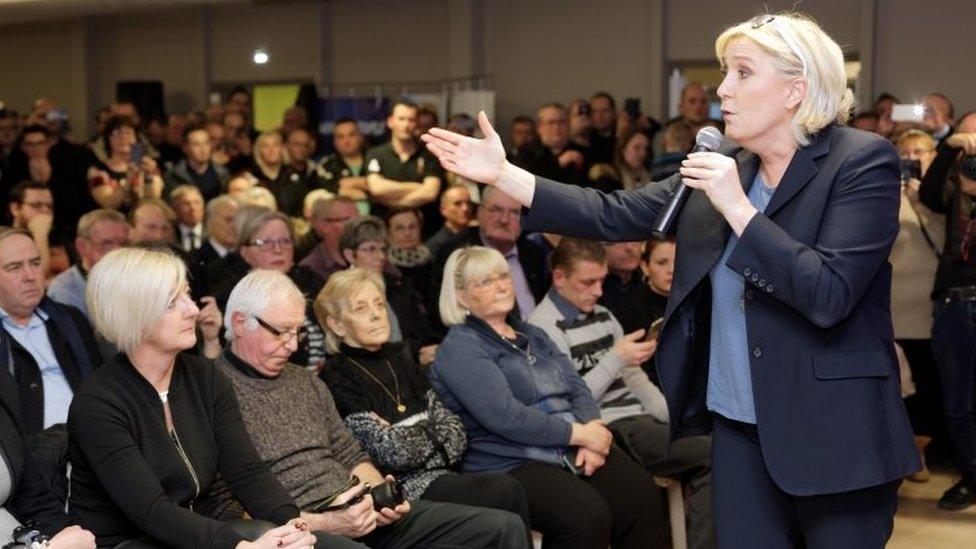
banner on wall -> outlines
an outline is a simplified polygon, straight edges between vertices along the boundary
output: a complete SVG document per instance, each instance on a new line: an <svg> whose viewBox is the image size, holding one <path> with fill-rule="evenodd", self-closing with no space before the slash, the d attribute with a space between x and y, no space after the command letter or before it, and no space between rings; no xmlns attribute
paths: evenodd
<svg viewBox="0 0 976 549"><path fill-rule="evenodd" d="M320 140L326 153L332 152L332 140L334 131L335 121L347 117L356 121L360 132L364 135L368 143L376 143L381 141L386 132L386 121L391 101L385 97L372 95L372 96L338 97L323 97L319 99L319 107L320 117L319 128Z"/></svg>

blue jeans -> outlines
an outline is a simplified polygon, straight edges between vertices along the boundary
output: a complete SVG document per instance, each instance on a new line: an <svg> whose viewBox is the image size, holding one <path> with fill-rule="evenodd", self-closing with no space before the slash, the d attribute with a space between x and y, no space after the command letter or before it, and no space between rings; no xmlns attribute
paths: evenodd
<svg viewBox="0 0 976 549"><path fill-rule="evenodd" d="M963 475L976 481L976 301L968 301L940 299L935 303L932 342L933 355L938 367L943 389L945 417L957 467Z"/></svg>

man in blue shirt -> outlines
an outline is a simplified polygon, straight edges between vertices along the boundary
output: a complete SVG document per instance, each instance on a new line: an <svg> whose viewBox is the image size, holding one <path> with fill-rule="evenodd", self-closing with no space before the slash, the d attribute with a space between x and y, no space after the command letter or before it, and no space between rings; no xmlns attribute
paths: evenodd
<svg viewBox="0 0 976 549"><path fill-rule="evenodd" d="M25 430L29 433L66 421L68 409L72 396L82 381L100 361L93 331L82 313L75 308L48 300L44 294L44 275L41 270L40 251L28 232L17 229L0 228L0 345L0 367L15 378L19 395L20 410Z"/></svg>

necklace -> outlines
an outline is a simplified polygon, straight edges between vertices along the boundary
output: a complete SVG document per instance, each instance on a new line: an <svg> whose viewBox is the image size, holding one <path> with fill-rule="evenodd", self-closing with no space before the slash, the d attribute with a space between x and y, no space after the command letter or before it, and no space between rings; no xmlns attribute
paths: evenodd
<svg viewBox="0 0 976 549"><path fill-rule="evenodd" d="M395 390L396 396L388 390L386 386L366 368L355 360L348 356L345 356L345 358L362 370L367 375L380 386L383 390L396 405L396 410L401 414L405 412L407 408L401 401L397 377L389 361L385 360L387 366L395 383Z"/></svg>
<svg viewBox="0 0 976 549"><path fill-rule="evenodd" d="M531 343L527 335L513 329L516 336L515 340L520 336L524 337L526 341L526 349L522 350L515 342L503 336L500 338L504 341L517 352L525 355L527 362L531 365L535 364L536 358L531 352Z"/></svg>

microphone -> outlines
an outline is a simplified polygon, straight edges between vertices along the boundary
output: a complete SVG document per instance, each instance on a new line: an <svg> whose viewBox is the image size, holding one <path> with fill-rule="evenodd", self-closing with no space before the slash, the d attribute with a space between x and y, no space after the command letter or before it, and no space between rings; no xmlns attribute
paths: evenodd
<svg viewBox="0 0 976 549"><path fill-rule="evenodd" d="M651 231L652 236L659 239L663 239L672 234L679 215L693 188L687 186L680 180L678 185L653 223ZM696 145L691 152L714 152L720 147L723 137L719 130L711 126L706 126L699 131L696 136Z"/></svg>

